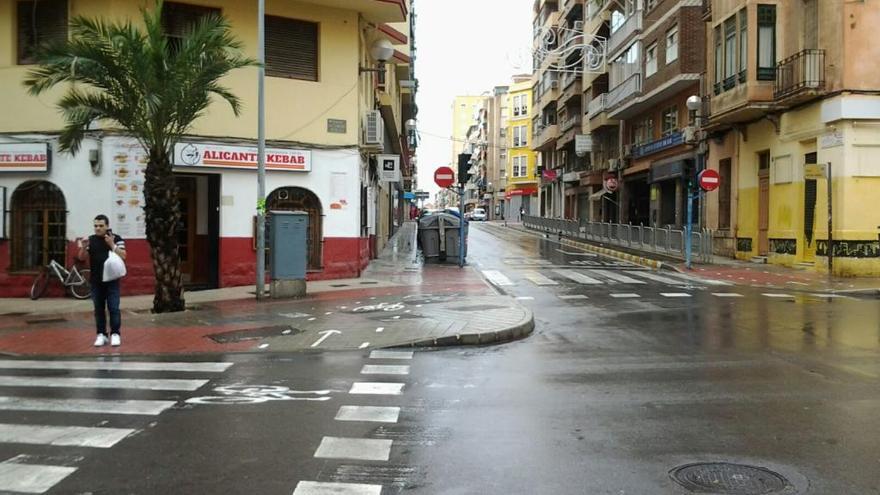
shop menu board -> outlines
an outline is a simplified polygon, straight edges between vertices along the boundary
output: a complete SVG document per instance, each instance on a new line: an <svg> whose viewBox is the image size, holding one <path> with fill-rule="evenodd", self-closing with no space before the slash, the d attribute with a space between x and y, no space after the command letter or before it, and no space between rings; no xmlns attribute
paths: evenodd
<svg viewBox="0 0 880 495"><path fill-rule="evenodd" d="M111 228L124 238L146 238L145 217L143 207L145 203L143 194L147 161L146 153L139 143L115 143L111 150L110 159L112 163L113 185L113 199L114 213L111 218Z"/></svg>

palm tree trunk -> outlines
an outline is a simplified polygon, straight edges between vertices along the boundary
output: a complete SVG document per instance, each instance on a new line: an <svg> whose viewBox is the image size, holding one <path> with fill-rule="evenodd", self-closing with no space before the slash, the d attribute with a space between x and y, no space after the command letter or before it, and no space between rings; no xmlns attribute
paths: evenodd
<svg viewBox="0 0 880 495"><path fill-rule="evenodd" d="M152 149L149 153L144 185L145 203L146 236L150 246L155 279L155 289L153 305L153 313L160 313L180 311L185 309L178 245L177 228L180 217L180 209L177 186L172 171L172 167L167 153L162 149Z"/></svg>

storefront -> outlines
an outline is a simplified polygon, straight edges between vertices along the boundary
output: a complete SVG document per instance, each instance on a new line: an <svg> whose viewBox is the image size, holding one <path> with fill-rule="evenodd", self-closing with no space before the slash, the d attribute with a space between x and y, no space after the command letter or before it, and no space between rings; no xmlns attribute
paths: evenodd
<svg viewBox="0 0 880 495"><path fill-rule="evenodd" d="M525 215L535 215L532 202L537 202L537 188L534 186L523 186L516 185L509 186L505 194L505 199L506 211L505 218L513 221L517 221L521 220L520 213L520 209L524 210Z"/></svg>
<svg viewBox="0 0 880 495"><path fill-rule="evenodd" d="M146 156L135 140L117 136L86 139L76 156L57 152L57 140L51 136L20 136L0 139L0 161L5 154L14 158L0 163L0 196L6 190L5 230L0 237L0 297L25 297L36 272L51 259L70 265L77 251L75 241L92 233L91 222L96 214L107 214L112 230L126 239L128 273L124 285L126 294L151 293L153 285L153 271L143 212ZM255 276L256 149L243 145L192 141L177 144L173 160L181 212L177 233L184 283L191 289L254 284ZM301 210L310 213L308 279L356 277L369 261L369 242L361 223L361 158L357 149L314 150L278 147L266 150L266 210Z"/></svg>

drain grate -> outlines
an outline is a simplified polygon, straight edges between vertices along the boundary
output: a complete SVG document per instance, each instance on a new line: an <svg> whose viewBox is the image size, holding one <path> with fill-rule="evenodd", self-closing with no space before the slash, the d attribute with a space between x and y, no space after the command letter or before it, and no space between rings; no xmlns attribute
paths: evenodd
<svg viewBox="0 0 880 495"><path fill-rule="evenodd" d="M779 493L792 486L786 478L779 474L764 468L754 466L720 462L722 463L697 463L681 466L674 469L669 473L672 479L691 492L700 493L743 495L769 495Z"/></svg>
<svg viewBox="0 0 880 495"><path fill-rule="evenodd" d="M218 343L224 344L252 340L258 340L270 337L276 337L284 335L295 335L303 331L289 326L279 325L250 329L240 330L211 334L208 337Z"/></svg>

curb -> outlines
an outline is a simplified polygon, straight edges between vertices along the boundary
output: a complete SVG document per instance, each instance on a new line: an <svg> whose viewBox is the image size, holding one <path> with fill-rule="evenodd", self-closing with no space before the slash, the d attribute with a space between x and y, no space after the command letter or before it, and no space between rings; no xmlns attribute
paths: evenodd
<svg viewBox="0 0 880 495"><path fill-rule="evenodd" d="M506 343L525 338L534 331L534 315L531 310L524 308L527 313L527 318L515 325L495 331L476 333L466 333L437 338L430 338L404 344L389 346L389 348L428 347L439 347L473 345L485 345Z"/></svg>

